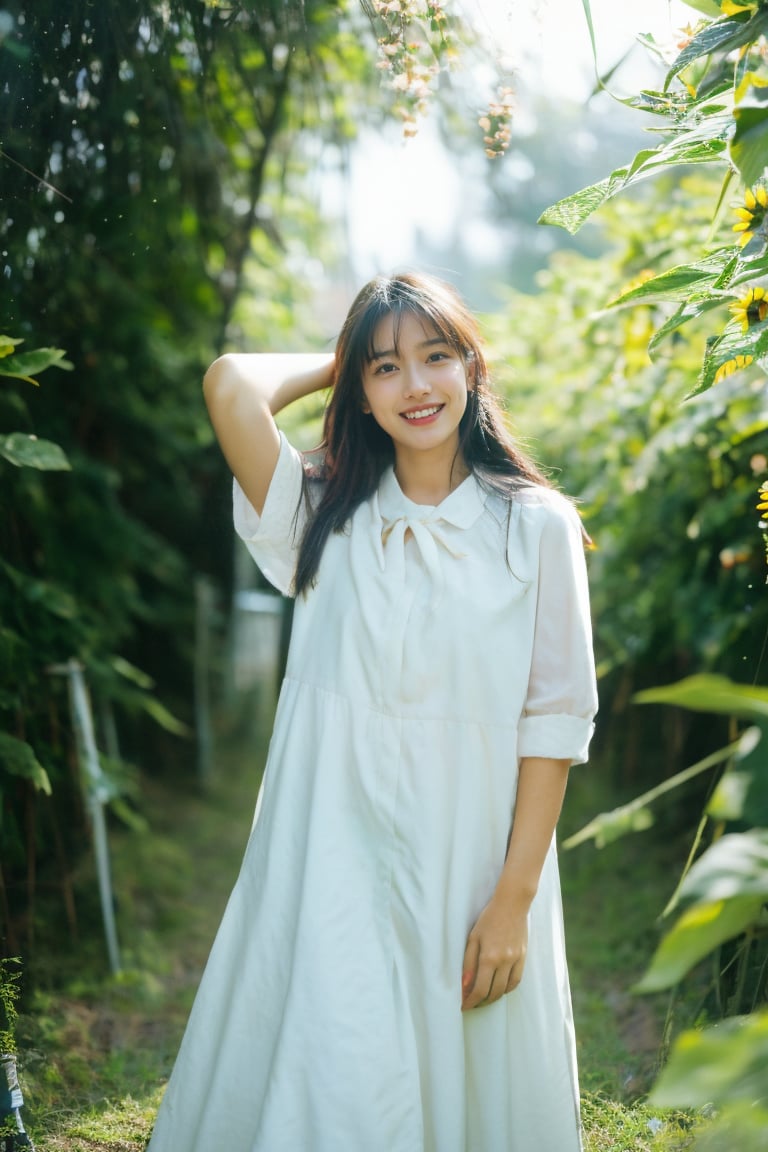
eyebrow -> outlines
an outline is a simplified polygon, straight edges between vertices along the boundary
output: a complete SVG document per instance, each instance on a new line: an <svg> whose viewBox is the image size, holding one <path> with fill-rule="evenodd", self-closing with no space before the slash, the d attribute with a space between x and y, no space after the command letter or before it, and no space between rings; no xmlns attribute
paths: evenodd
<svg viewBox="0 0 768 1152"><path fill-rule="evenodd" d="M450 346L449 342L444 336L437 336L420 342L417 346L418 349L424 349L438 345ZM371 351L370 362L398 355L397 347L380 351L373 349Z"/></svg>

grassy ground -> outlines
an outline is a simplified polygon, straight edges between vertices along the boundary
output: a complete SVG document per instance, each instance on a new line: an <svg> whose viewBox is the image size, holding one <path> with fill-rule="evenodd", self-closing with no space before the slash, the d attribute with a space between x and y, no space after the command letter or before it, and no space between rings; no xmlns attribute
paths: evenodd
<svg viewBox="0 0 768 1152"><path fill-rule="evenodd" d="M244 753L242 741L220 741L215 783L205 799L189 784L147 781L145 807L150 833L114 832L112 848L124 972L118 979L108 976L98 924L94 882L87 864L78 880L78 904L84 926L78 944L63 943L53 916L35 974L38 989L20 1023L18 1033L27 1125L41 1152L137 1152L144 1147L210 945L239 866L251 821L260 765L260 751ZM640 1152L686 1148L691 1141L683 1119L660 1115L638 1103L651 1083L662 1034L665 1003L632 997L627 989L649 959L655 937L653 923L668 894L676 851L652 845L648 838L614 845L600 853L586 846L562 855L563 884L584 1099L584 1115L590 1152ZM569 832L595 811L591 785L575 778L563 824Z"/></svg>

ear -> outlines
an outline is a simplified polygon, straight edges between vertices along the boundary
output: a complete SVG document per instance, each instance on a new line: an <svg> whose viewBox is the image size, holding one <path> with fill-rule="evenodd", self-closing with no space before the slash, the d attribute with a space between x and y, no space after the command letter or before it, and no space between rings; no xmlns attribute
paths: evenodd
<svg viewBox="0 0 768 1152"><path fill-rule="evenodd" d="M361 404L361 411L365 414L371 414L371 409L369 404L366 398L364 397Z"/></svg>

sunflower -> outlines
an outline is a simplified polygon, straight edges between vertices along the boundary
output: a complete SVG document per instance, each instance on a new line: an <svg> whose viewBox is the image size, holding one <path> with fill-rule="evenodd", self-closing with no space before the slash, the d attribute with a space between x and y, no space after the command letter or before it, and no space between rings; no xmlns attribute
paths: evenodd
<svg viewBox="0 0 768 1152"><path fill-rule="evenodd" d="M725 362L718 368L714 378L714 383L717 383L736 372L749 366L753 362L753 358L750 354L745 355L739 354L736 357Z"/></svg>
<svg viewBox="0 0 768 1152"><path fill-rule="evenodd" d="M754 189L746 188L743 207L736 208L736 214L739 220L733 227L733 231L742 234L739 238L739 245L743 247L751 240L757 230L763 226L768 212L768 191L764 185L757 185Z"/></svg>
<svg viewBox="0 0 768 1152"><path fill-rule="evenodd" d="M759 322L765 320L768 315L768 289L761 286L750 288L744 297L729 305L729 309L733 315L734 319L739 321L743 331L747 331L751 323Z"/></svg>

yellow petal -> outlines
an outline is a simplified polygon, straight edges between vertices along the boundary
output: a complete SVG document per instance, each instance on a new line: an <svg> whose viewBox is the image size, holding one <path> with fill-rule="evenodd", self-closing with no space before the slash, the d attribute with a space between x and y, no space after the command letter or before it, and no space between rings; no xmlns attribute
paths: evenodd
<svg viewBox="0 0 768 1152"><path fill-rule="evenodd" d="M753 237L754 233L750 231L747 231L743 233L738 242L740 247L744 247Z"/></svg>
<svg viewBox="0 0 768 1152"><path fill-rule="evenodd" d="M734 213L740 220L750 222L752 221L754 214L749 208L737 208ZM756 208L756 204L752 206Z"/></svg>
<svg viewBox="0 0 768 1152"><path fill-rule="evenodd" d="M747 210L755 208L757 203L755 195L752 189L747 188L745 192L745 202Z"/></svg>
<svg viewBox="0 0 768 1152"><path fill-rule="evenodd" d="M759 186L756 191L757 202L764 208L768 207L768 191L765 186Z"/></svg>

